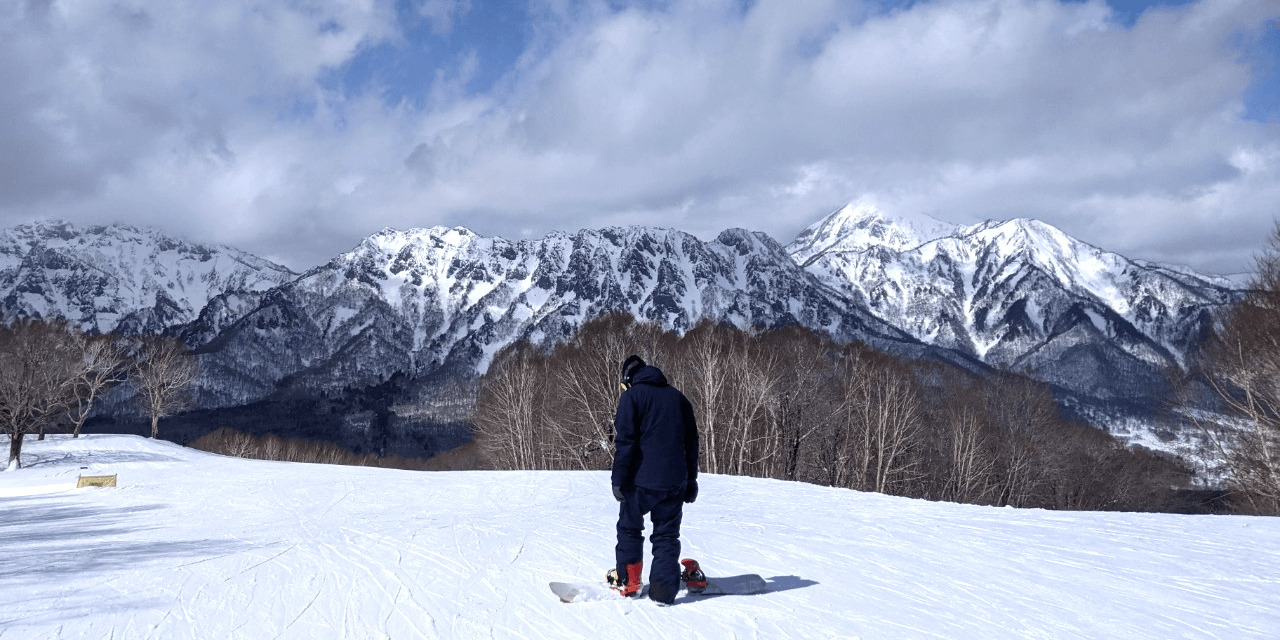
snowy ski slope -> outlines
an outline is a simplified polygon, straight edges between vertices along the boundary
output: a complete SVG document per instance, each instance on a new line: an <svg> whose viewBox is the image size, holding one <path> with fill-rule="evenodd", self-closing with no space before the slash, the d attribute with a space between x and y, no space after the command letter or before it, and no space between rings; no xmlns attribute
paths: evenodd
<svg viewBox="0 0 1280 640"><path fill-rule="evenodd" d="M215 456L133 436L92 436L25 443L25 469L0 474L0 639L55 638L1176 638L1280 638L1280 518L1079 513L987 508L909 500L801 484L704 475L700 500L685 511L684 548L713 575L760 574L772 583L769 594L680 600L674 608L627 600L564 604L549 592L548 582L596 578L612 561L614 504L602 472L418 472L250 461ZM73 489L78 474L118 473L118 488Z"/></svg>

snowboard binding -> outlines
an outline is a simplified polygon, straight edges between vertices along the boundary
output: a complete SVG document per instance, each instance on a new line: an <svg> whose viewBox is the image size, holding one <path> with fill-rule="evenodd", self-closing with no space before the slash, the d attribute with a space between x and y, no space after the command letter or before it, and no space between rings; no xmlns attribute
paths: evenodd
<svg viewBox="0 0 1280 640"><path fill-rule="evenodd" d="M642 562L626 565L627 576L624 578L619 575L616 568L609 569L606 575L606 581L610 587L625 597L635 597L640 594L642 583L641 579L642 567Z"/></svg>
<svg viewBox="0 0 1280 640"><path fill-rule="evenodd" d="M681 559L681 564L683 568L680 579L686 586L688 593L701 593L707 588L707 579L696 560L689 558Z"/></svg>

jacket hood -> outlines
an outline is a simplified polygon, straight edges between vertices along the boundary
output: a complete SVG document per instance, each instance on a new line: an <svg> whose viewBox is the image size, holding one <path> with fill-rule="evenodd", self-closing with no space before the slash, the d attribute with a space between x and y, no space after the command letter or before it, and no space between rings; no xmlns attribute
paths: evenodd
<svg viewBox="0 0 1280 640"><path fill-rule="evenodd" d="M648 365L641 368L632 376L632 384L647 384L655 386L668 386L668 382L661 370L651 365Z"/></svg>

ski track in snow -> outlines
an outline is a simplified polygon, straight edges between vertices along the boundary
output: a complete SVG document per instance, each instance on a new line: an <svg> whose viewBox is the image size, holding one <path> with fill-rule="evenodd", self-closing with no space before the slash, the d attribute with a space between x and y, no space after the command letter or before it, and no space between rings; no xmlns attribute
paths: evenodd
<svg viewBox="0 0 1280 640"><path fill-rule="evenodd" d="M601 577L612 561L616 509L605 472L419 472L238 460L129 436L92 436L25 443L25 468L0 476L0 638L596 638L618 633L637 638L1270 638L1280 636L1280 519L999 509L911 500L777 481L704 475L699 502L686 508L682 550L716 577L756 572L770 581L771 592L754 596L681 597L673 607L622 599L563 604L547 589L550 581L584 582ZM119 488L73 489L77 474L119 473Z"/></svg>

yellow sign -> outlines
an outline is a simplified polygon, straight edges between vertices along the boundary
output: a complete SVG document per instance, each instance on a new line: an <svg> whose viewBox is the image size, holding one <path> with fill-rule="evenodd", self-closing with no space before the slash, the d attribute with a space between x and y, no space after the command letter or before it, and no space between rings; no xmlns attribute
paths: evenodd
<svg viewBox="0 0 1280 640"><path fill-rule="evenodd" d="M78 479L77 488L86 487L117 487L117 475L90 476L81 475Z"/></svg>

